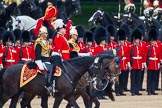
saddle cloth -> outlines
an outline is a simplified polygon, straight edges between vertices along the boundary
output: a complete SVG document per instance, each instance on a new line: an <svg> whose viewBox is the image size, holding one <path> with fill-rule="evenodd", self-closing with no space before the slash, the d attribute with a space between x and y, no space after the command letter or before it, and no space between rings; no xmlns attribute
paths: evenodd
<svg viewBox="0 0 162 108"><path fill-rule="evenodd" d="M25 64L22 69L20 79L20 88L27 84L29 82L36 77L38 72L40 72L40 70L38 69L29 69L27 65L28 64Z"/></svg>

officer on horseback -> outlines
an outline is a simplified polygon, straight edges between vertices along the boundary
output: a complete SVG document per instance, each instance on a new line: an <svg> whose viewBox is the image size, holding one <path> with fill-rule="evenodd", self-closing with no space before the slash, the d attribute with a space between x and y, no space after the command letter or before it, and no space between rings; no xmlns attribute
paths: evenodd
<svg viewBox="0 0 162 108"><path fill-rule="evenodd" d="M152 15L153 13L153 8L151 3L150 0L144 0L143 4L144 6L144 13L145 17L152 17L151 13Z"/></svg>
<svg viewBox="0 0 162 108"><path fill-rule="evenodd" d="M56 92L54 88L53 90L54 87L52 87L51 82L51 76L50 76L51 74L48 75L47 73L52 73L52 69L53 70L50 62L49 61L50 54L51 50L50 49L50 45L48 41L47 40L47 34L48 36L47 28L43 26L40 29L39 33L38 37L39 36L35 42L35 55L36 59L35 57L35 62L39 68L40 71L41 69L41 72L45 72L46 77L48 81L47 80L47 85L45 87L49 93L51 92L55 93L53 92Z"/></svg>
<svg viewBox="0 0 162 108"><path fill-rule="evenodd" d="M128 13L126 14L130 13L134 13L136 9L135 5L133 4L133 0L124 0L125 4L126 4L124 8L125 13Z"/></svg>

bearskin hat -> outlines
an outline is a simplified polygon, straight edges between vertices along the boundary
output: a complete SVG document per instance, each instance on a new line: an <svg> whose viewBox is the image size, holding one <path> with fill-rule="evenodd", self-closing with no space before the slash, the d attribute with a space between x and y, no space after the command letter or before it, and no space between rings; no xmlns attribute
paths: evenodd
<svg viewBox="0 0 162 108"><path fill-rule="evenodd" d="M126 40L126 33L124 29L119 29L118 33L117 31L118 40Z"/></svg>
<svg viewBox="0 0 162 108"><path fill-rule="evenodd" d="M30 31L23 31L21 37L22 37L21 40L23 42L31 42L31 36L29 32Z"/></svg>
<svg viewBox="0 0 162 108"><path fill-rule="evenodd" d="M132 41L135 39L140 39L141 40L142 35L142 31L138 28L134 29L134 31L132 33Z"/></svg>
<svg viewBox="0 0 162 108"><path fill-rule="evenodd" d="M55 0L46 0L49 2L53 4L54 5L58 4L57 3L57 1Z"/></svg>
<svg viewBox="0 0 162 108"><path fill-rule="evenodd" d="M91 42L93 42L94 41L93 36L93 35L92 31L86 31L84 37L84 43Z"/></svg>
<svg viewBox="0 0 162 108"><path fill-rule="evenodd" d="M121 25L120 29L124 29L126 34L126 37L130 37L131 35L131 30L128 24L125 24Z"/></svg>
<svg viewBox="0 0 162 108"><path fill-rule="evenodd" d="M116 32L115 27L112 25L108 25L106 28L108 33L109 33L110 36L114 36L115 38Z"/></svg>
<svg viewBox="0 0 162 108"><path fill-rule="evenodd" d="M14 42L14 36L13 32L9 31L5 31L2 37L3 43L5 46L6 44L6 42L11 41L13 44Z"/></svg>
<svg viewBox="0 0 162 108"><path fill-rule="evenodd" d="M70 56L71 60L73 58L75 58L79 56L77 52L76 51L72 51L71 53L70 51Z"/></svg>
<svg viewBox="0 0 162 108"><path fill-rule="evenodd" d="M107 36L106 33L107 35L106 30L104 27L100 26L99 26L95 29L94 34L94 38L97 44L99 45L101 41L106 40L107 40Z"/></svg>
<svg viewBox="0 0 162 108"><path fill-rule="evenodd" d="M20 40L21 40L21 30L20 29L16 29L12 32L14 33L15 41Z"/></svg>
<svg viewBox="0 0 162 108"><path fill-rule="evenodd" d="M0 39L2 39L2 37L5 31L5 28L1 27L0 28Z"/></svg>
<svg viewBox="0 0 162 108"><path fill-rule="evenodd" d="M78 37L83 37L85 32L85 30L84 26L80 25L76 26L76 29L78 33Z"/></svg>
<svg viewBox="0 0 162 108"><path fill-rule="evenodd" d="M154 27L150 28L150 29L148 33L149 41L153 40L157 40L158 32L156 28Z"/></svg>

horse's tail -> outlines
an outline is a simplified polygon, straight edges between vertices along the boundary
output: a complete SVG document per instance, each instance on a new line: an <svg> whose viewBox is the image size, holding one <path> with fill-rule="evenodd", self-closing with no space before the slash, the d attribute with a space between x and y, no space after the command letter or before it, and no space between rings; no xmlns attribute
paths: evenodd
<svg viewBox="0 0 162 108"><path fill-rule="evenodd" d="M4 69L0 70L0 100L2 98L3 90L2 81L3 75L6 69L7 68L2 68Z"/></svg>

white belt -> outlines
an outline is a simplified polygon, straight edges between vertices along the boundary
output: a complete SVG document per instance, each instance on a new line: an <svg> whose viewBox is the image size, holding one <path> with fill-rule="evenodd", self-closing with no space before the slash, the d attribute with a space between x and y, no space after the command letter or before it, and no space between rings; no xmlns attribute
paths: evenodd
<svg viewBox="0 0 162 108"><path fill-rule="evenodd" d="M126 57L122 57L121 61L122 60L126 60Z"/></svg>
<svg viewBox="0 0 162 108"><path fill-rule="evenodd" d="M149 60L158 60L158 58L153 57L149 57Z"/></svg>
<svg viewBox="0 0 162 108"><path fill-rule="evenodd" d="M15 62L15 60L6 60L6 62Z"/></svg>
<svg viewBox="0 0 162 108"><path fill-rule="evenodd" d="M28 61L32 59L28 58L30 59L25 58L21 58L21 60Z"/></svg>
<svg viewBox="0 0 162 108"><path fill-rule="evenodd" d="M142 57L131 57L134 59L142 59Z"/></svg>
<svg viewBox="0 0 162 108"><path fill-rule="evenodd" d="M0 57L4 56L3 55L3 53L0 53Z"/></svg>

